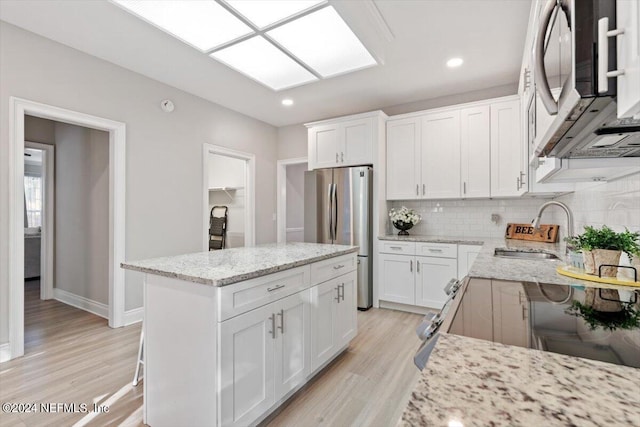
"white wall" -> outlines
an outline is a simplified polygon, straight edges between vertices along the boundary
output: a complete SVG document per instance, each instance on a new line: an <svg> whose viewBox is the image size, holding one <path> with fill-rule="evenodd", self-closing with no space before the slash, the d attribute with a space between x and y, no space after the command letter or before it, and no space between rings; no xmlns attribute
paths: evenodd
<svg viewBox="0 0 640 427"><path fill-rule="evenodd" d="M8 238L8 216L9 210L8 187L9 97L14 96L127 123L126 170L126 259L133 260L202 250L202 162L203 142L218 145L256 154L256 242L261 243L276 241L275 225L272 216L275 212L275 166L277 154L276 131L274 127L104 61L0 21L0 237L0 344L8 341ZM138 307L142 304L142 274L126 271L126 310ZM160 100L171 98L176 106L174 113L166 114L160 108Z"/></svg>
<svg viewBox="0 0 640 427"><path fill-rule="evenodd" d="M297 124L278 128L277 133L277 160L308 157L308 145L307 128L302 124Z"/></svg>

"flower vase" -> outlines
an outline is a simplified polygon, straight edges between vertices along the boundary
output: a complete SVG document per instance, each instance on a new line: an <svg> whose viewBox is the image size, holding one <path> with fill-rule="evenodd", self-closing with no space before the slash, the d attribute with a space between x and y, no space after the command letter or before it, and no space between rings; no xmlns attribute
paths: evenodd
<svg viewBox="0 0 640 427"><path fill-rule="evenodd" d="M402 221L395 221L394 223L393 221L393 225L396 229L400 230L398 233L399 236L405 236L409 235L408 230L412 228L414 224L410 223L406 223Z"/></svg>

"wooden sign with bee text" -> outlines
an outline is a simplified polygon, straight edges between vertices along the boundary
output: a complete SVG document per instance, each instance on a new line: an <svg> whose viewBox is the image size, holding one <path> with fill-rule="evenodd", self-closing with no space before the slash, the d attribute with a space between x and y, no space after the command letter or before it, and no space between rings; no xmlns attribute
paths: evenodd
<svg viewBox="0 0 640 427"><path fill-rule="evenodd" d="M508 223L507 226L505 236L508 239L523 240L544 242L551 243L555 243L558 237L559 225L551 224L541 224L540 229L536 231L530 224L520 224Z"/></svg>

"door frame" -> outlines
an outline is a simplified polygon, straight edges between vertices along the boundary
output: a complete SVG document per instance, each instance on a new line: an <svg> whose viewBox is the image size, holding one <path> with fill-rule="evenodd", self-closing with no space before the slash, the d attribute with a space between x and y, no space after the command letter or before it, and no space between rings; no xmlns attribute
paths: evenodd
<svg viewBox="0 0 640 427"><path fill-rule="evenodd" d="M277 165L277 241L279 243L286 243L286 169L288 166L308 163L308 157L299 157L297 158L293 158L278 160Z"/></svg>
<svg viewBox="0 0 640 427"><path fill-rule="evenodd" d="M120 122L33 101L11 96L9 116L9 207L9 304L9 346L11 359L24 355L24 129L25 115L37 117L105 131L109 133L109 308L108 325L113 328L124 326L125 296L125 275L119 264L125 260L125 223L126 124Z"/></svg>
<svg viewBox="0 0 640 427"><path fill-rule="evenodd" d="M245 247L252 247L256 245L255 226L256 221L255 208L255 154L244 152L208 143L203 143L202 169L202 191L203 197L202 201L203 219L202 229L203 245L203 251L209 250L209 166L209 154L215 154L236 158L246 162L245 177Z"/></svg>
<svg viewBox="0 0 640 427"><path fill-rule="evenodd" d="M43 202L42 217L41 236L40 299L45 300L54 298L53 286L54 252L55 230L54 222L55 200L55 145L25 141L24 147L38 149L42 151L42 198Z"/></svg>

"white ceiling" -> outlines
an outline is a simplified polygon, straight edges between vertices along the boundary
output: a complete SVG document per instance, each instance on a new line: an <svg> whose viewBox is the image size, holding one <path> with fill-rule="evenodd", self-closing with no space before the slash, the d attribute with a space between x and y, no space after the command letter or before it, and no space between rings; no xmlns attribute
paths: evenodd
<svg viewBox="0 0 640 427"><path fill-rule="evenodd" d="M384 108L390 106L514 83L518 78L531 0L329 0L382 65L279 92L274 92L135 17L108 1L42 0L0 0L0 19L247 115L277 126L282 126ZM456 55L465 59L463 67L453 70L446 67L446 60ZM292 98L296 104L291 107L281 106L282 98Z"/></svg>

